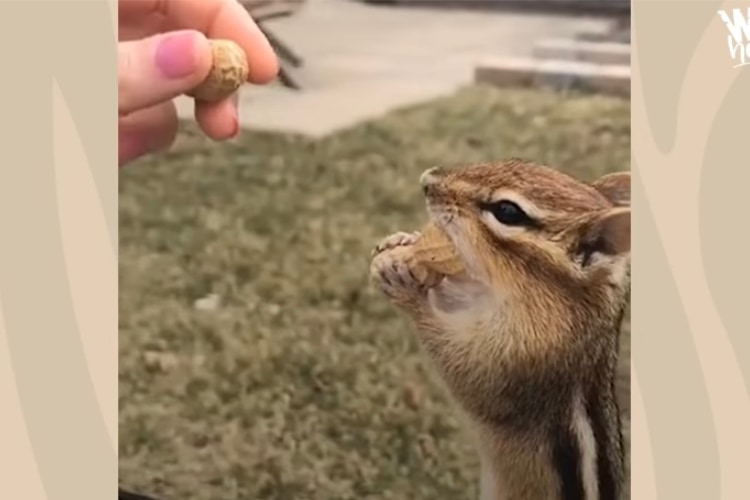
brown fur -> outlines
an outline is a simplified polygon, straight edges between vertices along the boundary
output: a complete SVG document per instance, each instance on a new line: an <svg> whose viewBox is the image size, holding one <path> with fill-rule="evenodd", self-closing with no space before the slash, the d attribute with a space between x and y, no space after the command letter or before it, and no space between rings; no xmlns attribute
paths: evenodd
<svg viewBox="0 0 750 500"><path fill-rule="evenodd" d="M499 484L498 499L553 500L561 497L560 482L551 465L551 436L571 419L571 401L578 395L601 410L606 428L607 455L614 465L610 474L621 491L623 471L619 416L614 396L619 330L630 289L630 244L629 173L608 175L588 185L555 169L516 159L497 164L485 164L449 170L433 169L423 177L423 187L431 219L450 236L469 273L462 277L444 279L414 268L420 265L401 250L415 240L386 240L372 262L372 276L378 287L416 322L423 347L477 430L481 453ZM512 199L538 218L538 226L517 230L488 223L482 204L496 201L498 196Z"/></svg>

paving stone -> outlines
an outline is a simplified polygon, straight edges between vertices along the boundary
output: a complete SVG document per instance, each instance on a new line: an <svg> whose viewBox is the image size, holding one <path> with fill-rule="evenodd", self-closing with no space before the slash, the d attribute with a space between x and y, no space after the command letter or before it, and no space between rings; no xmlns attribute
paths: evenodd
<svg viewBox="0 0 750 500"><path fill-rule="evenodd" d="M500 86L532 86L562 90L575 89L625 97L630 97L630 66L604 65L568 61L540 60L528 58L507 57L503 58L488 58L478 65L475 72L475 82Z"/></svg>
<svg viewBox="0 0 750 500"><path fill-rule="evenodd" d="M542 39L534 45L534 56L541 59L554 59L585 62L608 65L630 65L631 55L631 45L624 43L602 42L590 42L571 39Z"/></svg>

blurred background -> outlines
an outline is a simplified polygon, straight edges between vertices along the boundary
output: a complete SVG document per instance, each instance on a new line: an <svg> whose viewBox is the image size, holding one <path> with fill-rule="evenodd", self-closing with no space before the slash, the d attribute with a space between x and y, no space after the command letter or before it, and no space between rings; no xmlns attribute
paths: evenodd
<svg viewBox="0 0 750 500"><path fill-rule="evenodd" d="M120 481L125 488L163 499L218 500L281 499L476 500L478 493L478 463L470 436L417 344L411 324L368 284L369 251L380 238L396 230L415 230L427 220L417 178L424 169L520 156L546 163L588 180L630 166L629 3L618 0L439 1L425 0L256 0L247 3L284 57L283 81L268 87L240 90L242 134L230 143L216 144L204 138L191 121L192 105L186 98L178 103L185 123L171 151L145 159L120 172ZM619 385L626 439L629 435L630 315L624 325Z"/></svg>

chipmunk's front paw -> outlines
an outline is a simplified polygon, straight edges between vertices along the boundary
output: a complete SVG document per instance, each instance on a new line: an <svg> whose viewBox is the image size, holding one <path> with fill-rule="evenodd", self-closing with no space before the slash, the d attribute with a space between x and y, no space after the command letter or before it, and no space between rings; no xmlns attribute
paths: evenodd
<svg viewBox="0 0 750 500"><path fill-rule="evenodd" d="M418 241L420 234L399 232L387 237L378 244L373 252L374 256L371 265L371 277L378 288L395 302L406 302L423 298L428 288L435 285L439 279L439 276L416 260L409 247Z"/></svg>
<svg viewBox="0 0 750 500"><path fill-rule="evenodd" d="M371 270L371 274L378 286L385 292L391 295L396 291L401 291L416 290L422 287L410 268L406 259L391 252L386 251L377 255L372 261Z"/></svg>
<svg viewBox="0 0 750 500"><path fill-rule="evenodd" d="M375 256L387 250L401 246L407 246L416 243L420 236L420 232L414 232L410 233L404 232L398 232L390 235L379 242L372 251L372 255Z"/></svg>

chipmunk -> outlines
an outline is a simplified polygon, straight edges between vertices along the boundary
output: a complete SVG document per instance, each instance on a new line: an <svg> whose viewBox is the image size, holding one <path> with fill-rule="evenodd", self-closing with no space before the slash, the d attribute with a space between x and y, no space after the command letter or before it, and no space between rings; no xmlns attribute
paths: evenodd
<svg viewBox="0 0 750 500"><path fill-rule="evenodd" d="M416 323L420 343L476 431L482 467L481 500L619 500L624 493L624 456L619 409L614 393L620 328L630 293L630 173L624 172L607 175L589 185L553 168L513 158L505 162L452 169L434 168L423 173L420 180L431 222L450 241L460 265L456 274L443 274L415 256L423 234L399 232L384 239L374 248L370 274L377 287Z"/></svg>

